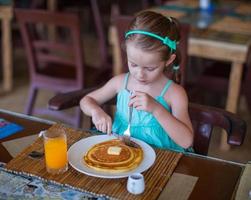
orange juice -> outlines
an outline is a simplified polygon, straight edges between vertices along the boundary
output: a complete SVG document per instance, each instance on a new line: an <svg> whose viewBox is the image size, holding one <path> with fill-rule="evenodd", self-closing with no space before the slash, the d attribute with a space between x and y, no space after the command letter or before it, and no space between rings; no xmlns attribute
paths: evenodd
<svg viewBox="0 0 251 200"><path fill-rule="evenodd" d="M51 137L47 135L44 138L44 139L45 161L47 170L48 172L56 174L64 172L68 169L67 149L66 136L65 134L60 134L62 135L55 136L55 135Z"/></svg>

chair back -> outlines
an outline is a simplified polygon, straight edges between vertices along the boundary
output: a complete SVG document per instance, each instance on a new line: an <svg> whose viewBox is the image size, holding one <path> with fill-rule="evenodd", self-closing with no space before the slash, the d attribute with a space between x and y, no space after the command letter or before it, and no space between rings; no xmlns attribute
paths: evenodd
<svg viewBox="0 0 251 200"><path fill-rule="evenodd" d="M207 155L210 143L212 132L214 127L219 127L223 129L227 132L228 137L227 138L227 143L231 145L238 145L238 146L242 144L244 140L246 131L246 122L243 120L236 114L214 107L204 106L204 105L189 103L189 114L193 125L194 133L194 149L197 154Z"/></svg>
<svg viewBox="0 0 251 200"><path fill-rule="evenodd" d="M186 69L188 65L188 42L190 30L190 26L189 24L181 23L180 26L180 34L181 36L180 41L178 45L181 55L180 69L181 77L180 84L183 86L185 86L186 81L186 77L187 73L186 74Z"/></svg>
<svg viewBox="0 0 251 200"><path fill-rule="evenodd" d="M88 69L84 62L80 26L80 21L77 15L73 13L52 12L46 10L24 9L16 9L14 10L21 33L22 39L25 49L28 62L30 77L30 83L28 101L24 112L29 115L40 114L53 116L60 120L77 127L81 127L82 115L80 108L77 108L74 115L62 112L52 112L45 107L41 108L35 108L37 96L40 89L45 89L57 93L67 92L75 90L80 90L88 86L85 79L85 70L88 75ZM94 84L96 79L92 77Z"/></svg>
<svg viewBox="0 0 251 200"><path fill-rule="evenodd" d="M30 76L32 80L32 84L42 87L52 89L56 91L69 91L83 88L84 84L84 67L82 43L80 32L80 22L78 17L74 14L53 12L42 10L33 10L15 9L15 13L20 29L28 60ZM61 37L50 37L48 29L49 30L52 25L55 30L60 30Z"/></svg>
<svg viewBox="0 0 251 200"><path fill-rule="evenodd" d="M127 72L128 72L127 53L126 55L125 44L125 33L128 28L134 17L133 16L125 15L121 15L117 14L119 15L114 15L113 21L112 22L116 29L119 43L120 48L120 52L122 68L122 73Z"/></svg>
<svg viewBox="0 0 251 200"><path fill-rule="evenodd" d="M244 81L243 88L247 103L249 110L250 113L251 111L251 88L250 84L251 80L251 45L249 45L248 53L247 53L246 70L245 77Z"/></svg>

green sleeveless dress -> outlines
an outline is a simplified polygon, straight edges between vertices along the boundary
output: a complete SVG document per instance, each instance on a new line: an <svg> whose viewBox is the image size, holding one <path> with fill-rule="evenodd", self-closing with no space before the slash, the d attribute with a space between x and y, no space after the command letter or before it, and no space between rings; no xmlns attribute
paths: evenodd
<svg viewBox="0 0 251 200"><path fill-rule="evenodd" d="M135 138L139 139L149 144L154 147L162 148L163 149L168 149L181 152L190 151L183 148L174 142L169 136L169 135L162 127L156 119L151 113L145 111L137 110L134 107L132 113L131 127L130 132L131 130L131 136ZM123 88L119 92L117 96L117 100L116 111L113 123L112 130L113 132L122 135L128 126L128 114L129 112L128 105L130 93L127 89L127 85L129 74L128 72L125 77ZM172 80L168 80L160 95L154 99L161 104L165 109L171 112L171 107L165 102L164 96L168 89L172 83Z"/></svg>

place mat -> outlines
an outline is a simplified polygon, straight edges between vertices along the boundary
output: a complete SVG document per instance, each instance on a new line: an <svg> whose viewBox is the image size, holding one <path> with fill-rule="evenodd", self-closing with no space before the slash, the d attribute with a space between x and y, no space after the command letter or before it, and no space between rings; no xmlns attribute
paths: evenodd
<svg viewBox="0 0 251 200"><path fill-rule="evenodd" d="M173 17L177 19L182 17L187 14L181 11L182 12L180 12L173 10L168 10L167 12L167 10L160 7L155 7L157 8L152 8L148 9L148 10L159 13L167 17L169 16Z"/></svg>
<svg viewBox="0 0 251 200"><path fill-rule="evenodd" d="M165 187L164 191L163 191L158 199L159 200L166 200L168 196L168 199L177 200L187 200L189 197L194 188L199 178L199 177L192 176L178 173L173 173L173 174L168 182Z"/></svg>
<svg viewBox="0 0 251 200"><path fill-rule="evenodd" d="M177 7L178 10L185 10L186 12L186 8L190 9L194 9L198 8L199 4L198 0L185 0L179 1L173 0L175 1L167 1L161 6L166 6L172 8L172 7L175 8Z"/></svg>
<svg viewBox="0 0 251 200"><path fill-rule="evenodd" d="M159 7L160 9L167 10L173 10L179 12L187 13L191 13L196 11L199 9L196 7L192 7L185 5L173 5L169 4L167 5L163 5Z"/></svg>
<svg viewBox="0 0 251 200"><path fill-rule="evenodd" d="M184 0L182 1L168 1L164 4L163 5L154 7L149 9L150 10L154 11L161 14L165 16L171 16L178 19L181 18L189 13L195 12L198 8L198 4L197 1L193 0Z"/></svg>
<svg viewBox="0 0 251 200"><path fill-rule="evenodd" d="M248 20L244 21L234 17L230 17L228 16L223 19L216 22L212 25L210 27L211 29L219 31L223 31L231 33L244 34L249 35L250 38L251 36L251 20Z"/></svg>
<svg viewBox="0 0 251 200"><path fill-rule="evenodd" d="M250 199L249 194L249 193L251 190L251 163L247 163L249 164L246 164L244 171L241 177L240 181L236 194L235 200L243 200Z"/></svg>
<svg viewBox="0 0 251 200"><path fill-rule="evenodd" d="M23 137L7 141L2 143L2 144L12 157L16 157L19 153L27 147L37 139L38 135L31 135L29 136Z"/></svg>
<svg viewBox="0 0 251 200"><path fill-rule="evenodd" d="M146 187L144 193L140 195L133 195L127 192L126 187L127 178L115 179L105 179L88 176L77 171L70 167L67 172L62 175L53 175L46 172L45 163L43 158L39 160L29 158L28 155L31 151L43 151L43 143L42 138L38 138L36 141L22 152L15 158L9 162L6 166L7 169L12 170L18 172L22 174L28 174L34 176L41 177L44 179L49 179L61 184L73 187L84 192L89 192L97 195L106 196L117 199L157 199L160 194L163 190L179 161L183 154L165 150L155 149L156 155L156 160L153 166L145 172L143 173L145 180ZM70 128L66 128L67 136L67 141L69 148L72 144L85 137L91 136L91 133L86 132L82 131L77 131ZM49 129L57 129L61 127L60 125L56 124Z"/></svg>
<svg viewBox="0 0 251 200"><path fill-rule="evenodd" d="M21 199L25 200L32 199L57 199L64 200L75 199L90 200L88 199L95 200L107 200L107 198L93 195L91 194L82 192L63 185L33 177L26 175L20 175L4 168L4 164L0 164L0 199Z"/></svg>
<svg viewBox="0 0 251 200"><path fill-rule="evenodd" d="M234 10L238 13L249 15L251 14L250 9L251 11L251 3L249 2L250 3L245 3L243 2Z"/></svg>
<svg viewBox="0 0 251 200"><path fill-rule="evenodd" d="M191 12L193 13L189 13L178 19L183 23L186 23L192 25L190 26L195 27L199 29L205 29L209 27L216 22L221 20L222 16L217 14L212 14L205 12Z"/></svg>
<svg viewBox="0 0 251 200"><path fill-rule="evenodd" d="M244 45L246 46L250 44L251 40L250 35L242 34L236 34L227 32L219 31L211 29L204 29L206 30L201 29L197 29L192 27L191 36L192 38L209 40L214 41L224 42L239 45Z"/></svg>

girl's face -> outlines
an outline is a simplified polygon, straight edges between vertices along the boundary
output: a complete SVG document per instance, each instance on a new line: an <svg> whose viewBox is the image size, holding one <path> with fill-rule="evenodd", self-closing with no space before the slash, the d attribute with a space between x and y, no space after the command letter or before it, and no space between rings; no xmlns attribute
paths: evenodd
<svg viewBox="0 0 251 200"><path fill-rule="evenodd" d="M162 61L159 54L154 52L146 52L136 47L135 46L132 42L128 42L126 46L127 55L128 61L128 65L130 73L135 80L140 84L141 84L145 85L153 82L159 79L163 74L164 68L170 64L174 59L176 55L171 55L170 59L167 61Z"/></svg>

